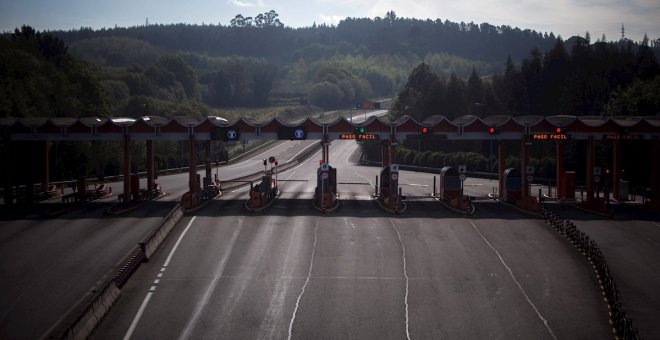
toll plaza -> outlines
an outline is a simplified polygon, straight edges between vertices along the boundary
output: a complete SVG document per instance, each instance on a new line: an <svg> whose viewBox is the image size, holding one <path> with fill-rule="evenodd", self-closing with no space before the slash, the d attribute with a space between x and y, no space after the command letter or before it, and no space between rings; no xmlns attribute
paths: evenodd
<svg viewBox="0 0 660 340"><path fill-rule="evenodd" d="M556 183L558 199L572 199L577 174L585 177L586 195L582 195L584 208L599 211L607 208L607 201L613 191L615 199L623 196L626 186L622 178L621 145L632 139L650 145L649 194L645 203L650 208L660 212L660 117L519 116L493 116L482 118L474 116L461 116L450 120L442 116L431 116L421 123L406 115L393 122L373 117L358 125L339 118L331 122L320 122L312 118L291 122L275 119L264 123L241 117L232 123L217 116L198 119L187 117L166 118L154 116L146 116L138 118L0 118L0 129L5 159L3 173L5 204L14 204L18 187L30 183L16 183L11 176L24 166L12 163L12 145L26 141L40 141L44 143L45 170L39 187L41 196L53 194L48 171L49 145L54 141L87 141L92 140L115 141L122 144L123 201L128 202L135 198L131 167L131 143L147 143L147 192L159 191L155 174L153 143L160 140L188 141L189 175L189 191L181 198L185 208L193 208L219 191L219 178L212 179L211 166L211 141L221 140L228 141L259 139L319 139L324 149L324 163L328 164L327 184L322 174L318 188L325 194L338 194L331 182L329 143L336 139L379 140L384 152L376 196L385 208L398 212L406 206L401 199L399 184L401 179L396 169L396 149L399 141L410 135L438 135L449 140L471 140L490 141L497 144L499 182L497 195L503 200L509 201L524 209L537 210L539 197L530 192L530 184L534 179L533 168L529 168L530 147L538 143L553 143L556 149ZM520 178L520 194L508 197L513 189L505 190L505 178L507 150L504 144L519 143L514 152L521 155ZM586 145L586 162L581 162L579 167L566 171L564 164L565 144L572 141L583 141ZM608 175L595 175L594 168L602 165L597 163L596 146L599 142L612 145L612 163L607 168L612 172ZM202 179L197 176L197 147L206 147L206 176ZM324 208L328 201L322 198L319 204Z"/></svg>

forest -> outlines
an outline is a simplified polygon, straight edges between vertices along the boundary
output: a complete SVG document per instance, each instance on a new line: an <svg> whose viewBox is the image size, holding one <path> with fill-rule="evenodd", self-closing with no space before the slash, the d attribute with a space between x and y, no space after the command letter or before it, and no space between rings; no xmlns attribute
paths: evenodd
<svg viewBox="0 0 660 340"><path fill-rule="evenodd" d="M521 115L656 115L660 110L660 84L657 57L660 52L660 41L646 38L639 43L624 39L609 41L604 36L592 43L589 33L564 40L553 33L486 24L400 18L392 11L381 18L347 18L335 26L321 25L291 29L273 10L253 17L239 14L229 23L195 25L177 24L40 32L27 25L0 36L0 117L111 116L139 117L146 115L202 117L212 115L234 118L235 111L248 116L267 107L274 115L293 111L308 112L351 108L358 102L380 98L395 98L390 114L392 118L407 114L419 119L438 114L452 118L464 114L484 116L496 114ZM112 153L116 146L91 143L87 145L58 145L61 162L53 163L63 167L65 158L81 164L77 169L57 169L58 179L69 179L81 174L100 177L117 174L120 160L103 160L89 154ZM184 145L162 145L159 154L159 168L183 164L179 156ZM138 171L144 167L138 162L134 167ZM410 160L419 158L410 151Z"/></svg>

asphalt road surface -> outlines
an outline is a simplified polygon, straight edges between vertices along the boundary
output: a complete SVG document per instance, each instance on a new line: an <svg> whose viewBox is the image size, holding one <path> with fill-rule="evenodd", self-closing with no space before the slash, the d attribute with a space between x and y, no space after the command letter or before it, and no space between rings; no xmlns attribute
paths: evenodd
<svg viewBox="0 0 660 340"><path fill-rule="evenodd" d="M252 215L243 210L247 187L227 192L203 209L183 218L149 263L142 266L122 291L121 298L93 335L97 339L136 338L506 338L612 338L605 305L588 262L541 220L494 202L477 203L477 216L460 216L429 200L410 202L404 215L390 215L369 200L379 168L354 165L360 154L354 141L334 141L331 148L331 165L337 167L341 206L334 214L322 215L311 208L319 153L295 169L279 174L281 197L265 211ZM144 236L152 230L189 187L186 173L158 179L168 196L125 215L109 217L102 214L117 197L90 204L53 219L40 220L37 213L4 215L0 220L0 339L39 338L99 285ZM660 315L658 266L660 231L657 216L602 221L593 216L566 210L577 225L600 243L621 292L621 300L644 338L660 337L656 322ZM273 154L283 162L314 141L278 143L277 149L256 154L244 163L220 168L220 178L226 180L262 169L261 160ZM399 183L407 196L428 196L432 191L433 175L402 170ZM495 181L467 178L465 194L484 196L498 185Z"/></svg>
<svg viewBox="0 0 660 340"><path fill-rule="evenodd" d="M615 280L620 294L619 298L626 311L626 315L632 319L635 327L639 329L641 336L648 339L656 339L660 338L660 285L660 220L657 215L646 214L633 207L621 207L626 209L616 215L627 218L623 220L613 220L596 217L590 214L572 209L563 211L564 217L572 220L579 229L586 233L599 244Z"/></svg>
<svg viewBox="0 0 660 340"><path fill-rule="evenodd" d="M341 206L336 212L324 216L312 209L311 200L316 182L317 157L279 176L281 196L267 209L252 216L242 208L247 195L243 188L227 193L193 215L183 218L155 256L135 274L122 291L122 296L93 335L95 339L302 338L376 338L380 339L437 338L613 339L606 309L589 263L543 222L526 214L496 203L479 203L477 216L467 217L451 212L431 201L411 201L405 215L390 215L369 200L378 168L355 166L351 161L357 159L354 141L335 141L331 148L331 165L337 166ZM401 173L401 183L408 195L426 195L432 191L432 175Z"/></svg>
<svg viewBox="0 0 660 340"><path fill-rule="evenodd" d="M70 312L80 308L79 304L91 295L105 279L114 274L126 255L157 226L188 189L188 173L162 177L158 181L168 195L157 201L149 202L135 211L119 216L106 216L104 212L118 200L116 195L122 191L121 183L112 184L115 195L84 206L54 218L42 219L41 214L49 205L39 205L26 212L18 211L0 215L0 339L37 339L46 335ZM288 141L280 143L267 151L259 152L240 163L220 168L222 178L236 178L263 169L262 159L272 155L285 162L313 141Z"/></svg>

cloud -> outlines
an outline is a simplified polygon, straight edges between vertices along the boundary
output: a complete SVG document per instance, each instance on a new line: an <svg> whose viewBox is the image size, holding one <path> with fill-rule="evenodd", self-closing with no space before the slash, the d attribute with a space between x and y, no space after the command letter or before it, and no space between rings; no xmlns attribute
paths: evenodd
<svg viewBox="0 0 660 340"><path fill-rule="evenodd" d="M321 17L322 22L330 24L337 24L342 20L346 18L345 16L341 16L335 15L327 16L323 14L320 14L320 19Z"/></svg>
<svg viewBox="0 0 660 340"><path fill-rule="evenodd" d="M227 4L233 5L237 7L246 8L261 7L265 7L263 0L258 0L255 2L244 1L238 0L229 0Z"/></svg>

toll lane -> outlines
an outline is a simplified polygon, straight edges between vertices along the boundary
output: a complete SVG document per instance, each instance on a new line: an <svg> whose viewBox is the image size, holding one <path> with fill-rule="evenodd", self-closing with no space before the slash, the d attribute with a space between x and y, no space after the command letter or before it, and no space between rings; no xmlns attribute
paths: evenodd
<svg viewBox="0 0 660 340"><path fill-rule="evenodd" d="M272 156L279 160L280 164L284 164L292 160L302 150L319 141L306 140L301 141L285 141L277 142L261 150L257 151L253 154L239 162L228 165L217 166L212 161L212 176L218 175L218 178L222 181L227 181L251 174L263 169L263 160ZM160 199L166 201L178 201L184 193L189 190L188 178L189 174L186 172L182 173L164 176L160 176L156 181L167 195ZM123 182L114 182L109 184L113 189L114 196L107 198L101 201L108 202L112 202L117 200L117 195L123 193ZM147 180L144 178L140 180L141 188L147 188ZM203 169L197 171L201 178L206 177L206 171Z"/></svg>
<svg viewBox="0 0 660 340"><path fill-rule="evenodd" d="M88 204L54 218L44 220L36 213L26 218L15 220L0 220L0 302L0 338L38 338L46 335L69 312L81 307L76 305L91 295L101 281L113 275L126 255L158 225L162 219L174 206L188 188L188 173L169 176L161 176L158 181L169 196L149 203L134 211L116 217L104 215L105 211L115 202L123 187L121 183L113 183L114 196ZM257 153L245 161L253 163L246 167L241 163L220 168L222 178L234 178L246 175L246 169L256 172L263 168L262 159L271 155L287 161L312 141L292 141L280 143L270 149ZM146 179L141 185L146 188Z"/></svg>
<svg viewBox="0 0 660 340"><path fill-rule="evenodd" d="M414 202L404 215L389 215L368 199L374 187L366 185L379 169L350 165L355 142L340 142L331 147L331 164L338 167L338 182L360 184L340 184L340 195L348 197L336 212L322 216L311 207L318 165L318 155L291 171L279 174L281 195L270 207L253 215L246 213L241 207L247 196L244 190L229 193L179 224L157 255L141 268L122 293L122 297L93 336L97 339L137 338L380 338L384 339L417 338L608 338L612 335L607 323L607 312L587 261L541 221L496 203L480 204L477 217L465 218L430 202ZM429 188L412 186L415 193L424 193Z"/></svg>
<svg viewBox="0 0 660 340"><path fill-rule="evenodd" d="M120 219L103 216L106 205L88 205L84 211L72 212L51 220L24 220L0 222L0 298L0 338L40 338L79 302L98 288L99 281L113 275L119 263L151 230L174 204L159 204L151 211L136 211Z"/></svg>
<svg viewBox="0 0 660 340"><path fill-rule="evenodd" d="M657 321L660 317L660 296L657 291L660 287L660 265L658 261L660 257L660 221L657 216L646 214L632 207L621 207L628 211L625 215L630 220L624 221L617 221L603 218L572 209L562 209L562 215L572 221L582 231L597 242L607 261L608 266L614 278L620 294L619 298L628 317L632 319L635 327L639 329L640 336L647 338L660 338L660 326Z"/></svg>

